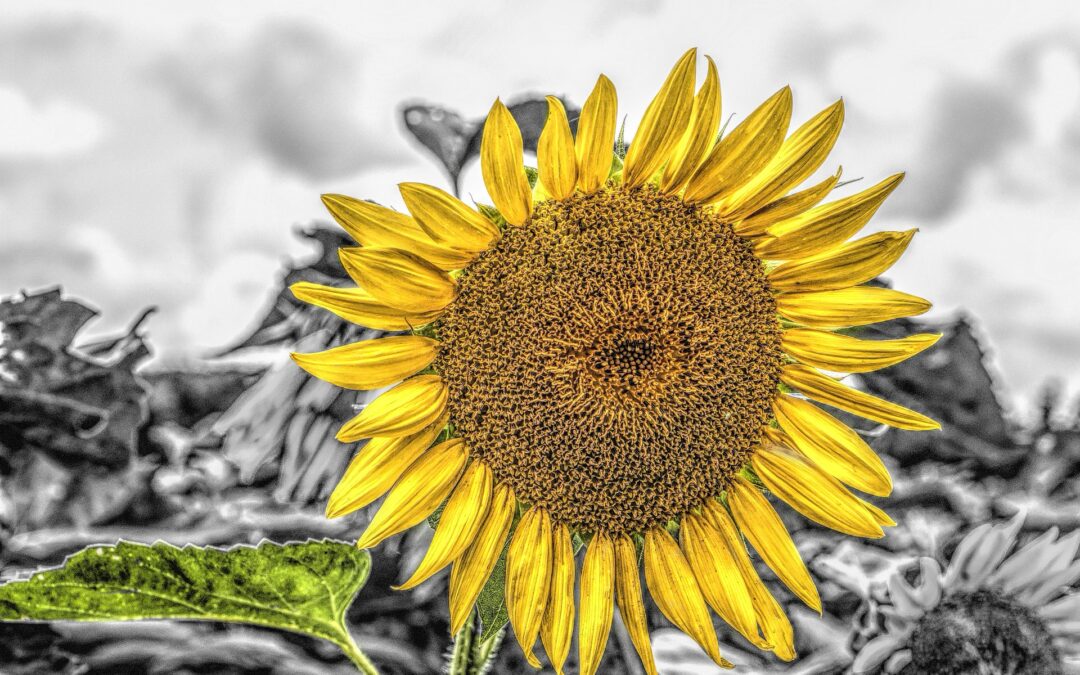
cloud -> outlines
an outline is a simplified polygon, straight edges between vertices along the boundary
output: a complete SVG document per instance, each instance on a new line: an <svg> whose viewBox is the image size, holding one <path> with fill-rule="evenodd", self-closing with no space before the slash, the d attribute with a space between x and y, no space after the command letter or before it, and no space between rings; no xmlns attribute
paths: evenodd
<svg viewBox="0 0 1080 675"><path fill-rule="evenodd" d="M337 42L322 29L293 23L269 23L258 29L250 38L235 46L224 46L205 35L177 52L162 58L155 72L159 82L195 122L228 138L248 143L281 166L315 180L347 175L394 157L389 145L364 125L361 109L363 86L357 54Z"/></svg>
<svg viewBox="0 0 1080 675"><path fill-rule="evenodd" d="M907 189L899 194L892 205L894 213L913 217L921 223L943 218L953 212L959 204L970 181L977 170L994 162L1008 146L1027 134L1026 121L1018 104L1008 90L992 85L954 78L944 82L931 102L932 118L926 123L930 130L922 139L915 154Z"/></svg>
<svg viewBox="0 0 1080 675"><path fill-rule="evenodd" d="M10 86L0 86L0 161L39 159L52 159L89 150L102 140L107 129L101 117L87 107L62 99L54 99L38 102L31 100L24 91Z"/></svg>
<svg viewBox="0 0 1080 675"><path fill-rule="evenodd" d="M1053 182L1063 176L1072 183L1080 168L1080 104L1076 80L1080 70L1080 37L1048 33L1023 42L1006 54L990 79L951 76L940 84L927 109L931 115L915 152L908 189L897 194L894 213L913 216L923 223L946 219L956 212L977 174L986 171L1004 194L1016 199L1041 199Z"/></svg>

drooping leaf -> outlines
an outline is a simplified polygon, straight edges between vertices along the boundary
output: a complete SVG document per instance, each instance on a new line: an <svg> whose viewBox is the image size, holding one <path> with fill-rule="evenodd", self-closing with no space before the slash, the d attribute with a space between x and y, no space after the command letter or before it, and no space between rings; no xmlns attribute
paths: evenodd
<svg viewBox="0 0 1080 675"><path fill-rule="evenodd" d="M241 484L272 482L274 497L282 502L323 504L344 472L351 453L349 448L335 439L335 432L343 422L355 415L354 404L366 402L373 395L344 390L309 376L287 359L266 371L233 401L213 424L213 434L219 438L224 456L237 467ZM379 336L384 333L356 326L325 310L299 301L288 288L300 280L330 286L354 286L338 260L337 248L356 244L339 227L317 224L297 233L317 246L314 258L290 264L279 282L277 297L262 315L254 332L221 352L230 354L254 347L286 347L291 351L315 351Z"/></svg>
<svg viewBox="0 0 1080 675"><path fill-rule="evenodd" d="M146 473L138 463L147 417L147 386L134 370L150 353L139 328L151 310L146 310L125 333L91 343L77 339L81 330L98 312L79 301L64 297L59 287L0 299L0 530L24 532L47 526L69 525L86 526L113 519L141 495L146 486Z"/></svg>
<svg viewBox="0 0 1080 675"><path fill-rule="evenodd" d="M288 264L276 283L277 295L262 312L255 328L243 338L221 350L220 355L231 355L250 347L291 346L298 340L321 329L334 333L345 332L347 324L329 312L312 306L296 298L289 288L295 282L310 282L333 286L354 286L338 259L338 248L356 244L340 227L329 223L318 222L310 226L295 230L297 237L314 245L313 255L299 262Z"/></svg>
<svg viewBox="0 0 1080 675"><path fill-rule="evenodd" d="M943 425L943 432L930 439L926 435L900 433L890 430L873 446L877 452L895 457L904 463L933 458L947 462L962 462L975 465L981 470L1009 477L1014 476L1033 454L1012 442L1004 408L995 393L999 389L987 362L986 352L969 320L961 316L955 319L932 323L908 319L895 320L856 330L853 334L865 339L895 338L920 332L943 333L942 337L932 350L885 369L861 374L860 379L870 393L908 407L919 406ZM850 424L862 424L857 418L848 419L841 415L841 419Z"/></svg>
<svg viewBox="0 0 1080 675"><path fill-rule="evenodd" d="M150 353L137 329L145 315L121 338L78 347L74 343L78 333L98 312L77 301L63 297L58 288L0 300L0 422L8 453L32 450L45 454L65 465L93 464L113 468L126 466L134 456L138 430L146 417L146 389L134 373L134 368ZM0 446L0 459L6 452Z"/></svg>
<svg viewBox="0 0 1080 675"><path fill-rule="evenodd" d="M402 117L409 132L425 147L434 154L453 182L455 193L458 187L458 177L468 156L469 141L476 132L477 123L466 119L456 112L436 105L412 104L402 108Z"/></svg>
<svg viewBox="0 0 1080 675"><path fill-rule="evenodd" d="M0 621L32 620L119 621L147 619L181 619L256 624L319 637L335 643L348 653L356 650L343 621L345 612L370 572L370 555L350 544L325 540L281 545L265 541L257 546L238 546L227 550L189 546L181 548L160 542L152 545L122 542L114 546L92 546L72 556L60 567L39 572L27 579L0 585Z"/></svg>

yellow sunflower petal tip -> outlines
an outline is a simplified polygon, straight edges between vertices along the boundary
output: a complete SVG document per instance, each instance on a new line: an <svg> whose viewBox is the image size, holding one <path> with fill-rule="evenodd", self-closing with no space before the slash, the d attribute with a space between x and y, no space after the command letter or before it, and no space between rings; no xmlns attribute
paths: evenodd
<svg viewBox="0 0 1080 675"><path fill-rule="evenodd" d="M500 99L496 97L484 125L480 150L481 168L485 184L492 199L505 220L512 225L521 225L529 216L532 209L532 192L523 164L523 142L520 130L511 113Z"/></svg>
<svg viewBox="0 0 1080 675"><path fill-rule="evenodd" d="M480 171L500 218L491 217L439 187L406 181L399 186L404 212L335 193L322 194L322 202L357 245L339 254L354 287L297 282L289 287L297 298L366 328L407 333L291 357L301 368L334 385L356 389L393 387L365 405L336 435L344 443L368 439L327 501L327 517L340 517L388 496L357 543L368 548L416 524L446 503L431 545L404 589L450 565L449 608L454 633L466 622L505 549L504 595L514 633L531 665L538 639L560 674L577 626L580 670L589 675L602 661L616 604L647 673L656 673L645 617L644 592L721 667L732 667L720 654L709 606L753 644L789 661L795 657L793 627L748 558L748 543L805 604L821 613L821 597L796 545L757 481L803 516L854 536L879 537L894 519L854 491L884 498L893 488L887 469L863 438L819 404L908 430L939 429L930 417L844 384L826 373L862 373L893 366L933 345L941 336L927 333L881 340L853 338L843 329L927 311L930 302L896 290L866 285L904 255L917 229L855 237L904 178L901 172L846 197L830 197L843 171L800 187L826 164L843 124L846 100L839 98L792 130L792 89L785 84L722 136L720 76L710 55L699 83L696 47L683 53L646 107L621 163L614 153L620 118L616 87L602 74L585 100L574 133L561 100L547 97L548 114L537 143L537 184L529 185L521 129L500 97L494 99L481 136ZM576 570L572 541L592 538ZM679 428L680 434L642 434L655 428ZM678 526L678 542L659 523ZM690 471L695 481L671 481Z"/></svg>

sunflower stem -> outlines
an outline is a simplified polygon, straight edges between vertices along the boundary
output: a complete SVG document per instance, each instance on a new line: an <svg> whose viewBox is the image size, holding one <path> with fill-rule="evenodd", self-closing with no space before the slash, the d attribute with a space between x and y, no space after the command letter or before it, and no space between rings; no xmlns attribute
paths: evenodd
<svg viewBox="0 0 1080 675"><path fill-rule="evenodd" d="M370 660L360 649L350 634L346 632L342 639L337 642L338 646L354 665L355 665L359 672L365 675L379 675L379 671Z"/></svg>
<svg viewBox="0 0 1080 675"><path fill-rule="evenodd" d="M467 675L472 655L472 646L476 636L473 627L474 617L470 614L464 625L454 637L448 667L448 675Z"/></svg>
<svg viewBox="0 0 1080 675"><path fill-rule="evenodd" d="M488 670L502 640L503 630L498 631L487 639L481 641L474 614L470 616L465 624L454 638L453 645L448 664L448 675L484 675Z"/></svg>
<svg viewBox="0 0 1080 675"><path fill-rule="evenodd" d="M501 644L505 632L504 628L497 631L485 640L476 642L473 647L473 654L472 665L467 675L485 675L489 670Z"/></svg>

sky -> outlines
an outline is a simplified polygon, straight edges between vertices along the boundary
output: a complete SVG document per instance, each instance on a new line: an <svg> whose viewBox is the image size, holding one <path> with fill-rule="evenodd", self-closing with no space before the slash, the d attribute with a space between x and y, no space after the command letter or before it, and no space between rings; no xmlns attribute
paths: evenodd
<svg viewBox="0 0 1080 675"><path fill-rule="evenodd" d="M433 102L479 119L497 96L556 93L580 104L601 71L615 81L629 132L677 56L693 45L717 60L725 113L738 120L785 83L794 89L796 122L844 97L846 127L823 173L842 165L845 177L864 178L863 187L901 169L909 174L867 230L920 228L920 235L889 276L898 288L934 300L933 319L968 313L989 346L1001 396L1018 411L1029 405L1044 382L1057 377L1080 391L1080 307L1074 275L1080 238L1080 18L1070 0L1027 5L1005 2L675 2L644 0L530 4L484 0L455 7L443 2L75 2L6 0L0 8L0 296L58 284L102 310L94 332L121 329L149 304L160 308L147 327L163 362L197 358L238 338L262 312L284 261L309 254L294 228L325 217L318 195L334 191L400 206L395 184L408 180L447 185L433 159L402 130L399 111L403 102ZM465 194L484 195L476 164L465 171Z"/></svg>

